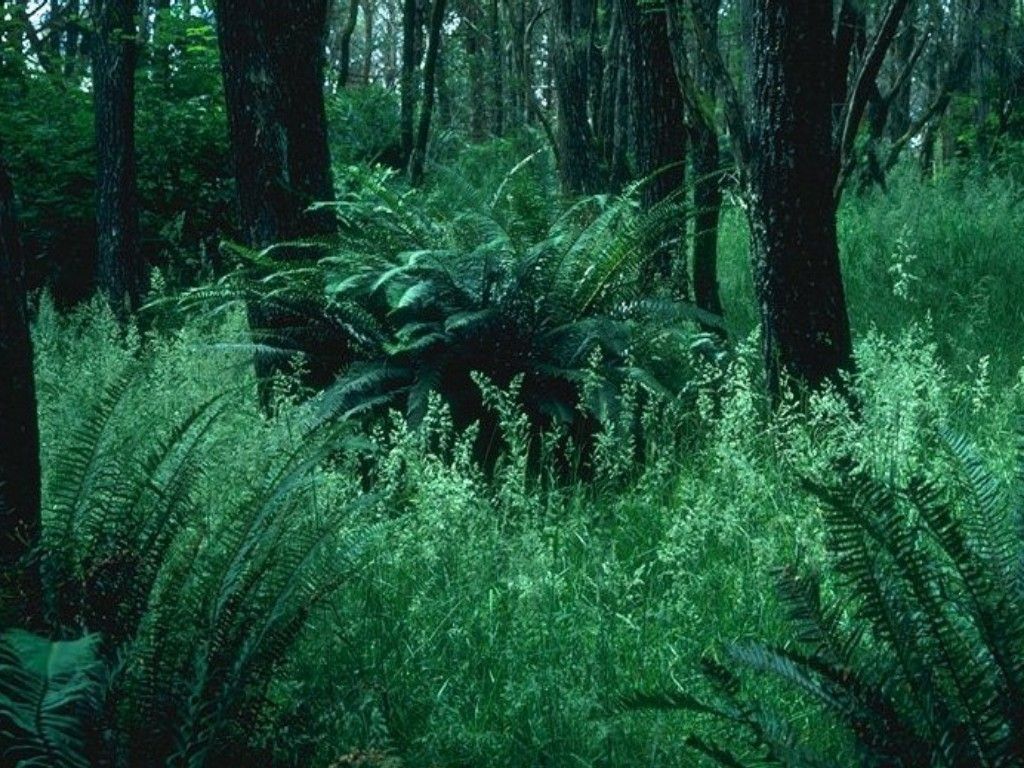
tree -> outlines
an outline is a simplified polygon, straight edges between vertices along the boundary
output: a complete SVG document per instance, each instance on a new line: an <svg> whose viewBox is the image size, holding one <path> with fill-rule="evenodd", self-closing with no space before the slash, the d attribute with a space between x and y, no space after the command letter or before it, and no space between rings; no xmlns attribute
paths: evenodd
<svg viewBox="0 0 1024 768"><path fill-rule="evenodd" d="M135 146L135 73L137 57L135 18L138 9L135 0L93 0L95 33L91 42L93 75L97 161L97 211L98 245L97 282L99 290L105 294L115 314L123 318L138 307L142 295L144 274L139 241L139 211Z"/></svg>
<svg viewBox="0 0 1024 768"><path fill-rule="evenodd" d="M643 183L640 200L647 210L672 197L685 192L688 129L685 119L685 106L679 83L675 73L668 26L668 14L664 8L650 9L642 7L639 0L620 0L629 53L629 64L633 79L632 98L636 139L636 170ZM685 260L685 217L679 216L679 225L655 254L650 274L667 281L674 281L673 291L682 297L688 293L688 278Z"/></svg>
<svg viewBox="0 0 1024 768"><path fill-rule="evenodd" d="M330 165L323 90L327 0L299 0L285 5L272 0L219 0L216 7L221 62L243 237L248 246L261 248L286 240L324 234L335 225L329 212L309 212L311 203L333 198L333 182ZM250 327L264 340L277 348L296 349L295 327L298 319L282 309L251 303L248 310ZM283 368L281 358L256 355L256 371L264 404L269 394L265 384L271 375ZM327 371L313 371L314 377L327 376Z"/></svg>
<svg viewBox="0 0 1024 768"><path fill-rule="evenodd" d="M414 149L415 137L414 129L417 94L416 72L420 61L420 38L422 34L422 21L420 9L420 0L403 0L402 11L402 54L400 84L400 137L403 162L407 168Z"/></svg>
<svg viewBox="0 0 1024 768"><path fill-rule="evenodd" d="M349 82L351 63L351 41L357 25L360 0L349 0L348 11L344 22L339 33L338 54L338 87L345 88Z"/></svg>
<svg viewBox="0 0 1024 768"><path fill-rule="evenodd" d="M721 177L721 155L718 132L713 111L708 115L698 102L691 109L693 127L694 215L695 229L693 243L693 282L695 303L701 309L721 317L723 311L719 292L717 261L719 224L722 204ZM697 58L694 82L712 111L717 103L717 86L712 70L702 56ZM719 15L721 0L700 0L697 10L709 36L709 42L717 48Z"/></svg>
<svg viewBox="0 0 1024 768"><path fill-rule="evenodd" d="M815 0L757 0L754 5L754 98L749 167L749 221L752 238L755 284L762 325L762 346L770 392L777 398L783 377L788 375L814 388L852 366L852 346L839 260L834 191L840 169L832 138L832 5Z"/></svg>
<svg viewBox="0 0 1024 768"><path fill-rule="evenodd" d="M590 69L591 27L596 9L595 0L557 0L554 4L554 35L552 61L558 109L557 142L560 181L564 192L571 195L596 193L601 187L597 150L588 112L588 102L590 91Z"/></svg>
<svg viewBox="0 0 1024 768"><path fill-rule="evenodd" d="M409 163L409 175L411 184L418 187L423 181L424 166L435 99L435 81L441 53L441 34L447 5L446 0L433 0L428 28L428 43L423 76L423 99L417 131Z"/></svg>
<svg viewBox="0 0 1024 768"><path fill-rule="evenodd" d="M13 185L0 158L0 370L4 371L0 379L0 587L10 588L31 606L37 604L39 594L34 567L24 568L26 556L30 553L40 534L40 487L39 436L37 418L32 345L29 329L24 277L24 266L15 214Z"/></svg>
<svg viewBox="0 0 1024 768"><path fill-rule="evenodd" d="M769 392L777 403L785 378L813 388L841 380L841 373L852 369L852 345L839 259L836 213L845 185L854 167L855 140L880 71L911 0L890 0L873 34L847 34L848 27L859 23L859 4L845 0L839 10L838 34L833 35L834 11L832 4L808 0L750 0L752 74L750 122L698 0L688 0L687 9L708 75L722 100L722 109L747 201L747 216L751 234L751 255L762 328L762 346ZM852 55L857 37L863 38L862 54Z"/></svg>

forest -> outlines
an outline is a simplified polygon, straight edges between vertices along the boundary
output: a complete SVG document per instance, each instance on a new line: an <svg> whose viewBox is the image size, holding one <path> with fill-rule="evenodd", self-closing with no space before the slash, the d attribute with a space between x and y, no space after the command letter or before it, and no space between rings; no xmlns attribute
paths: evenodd
<svg viewBox="0 0 1024 768"><path fill-rule="evenodd" d="M728 768L1024 768L1024 3L1020 0L0 0L0 766L16 768L611 768L717 766Z"/></svg>

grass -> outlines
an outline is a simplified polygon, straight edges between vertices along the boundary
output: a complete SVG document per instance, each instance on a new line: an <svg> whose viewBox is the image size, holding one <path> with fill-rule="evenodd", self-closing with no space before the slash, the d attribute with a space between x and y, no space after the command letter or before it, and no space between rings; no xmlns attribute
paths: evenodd
<svg viewBox="0 0 1024 768"><path fill-rule="evenodd" d="M697 412L647 407L653 457L642 471L632 468L629 447L609 438L593 483L546 487L534 482L513 450L490 484L470 461L472 439L458 434L436 401L418 432L397 421L376 433L358 462L346 455L322 478L324 498L341 497L369 479L379 498L352 527L384 526L387 533L363 553L356 574L312 620L268 691L272 709L253 737L282 766L659 766L692 764L681 734L719 727L685 715L625 714L619 697L639 689L701 691L700 661L727 640L784 637L781 612L769 585L771 571L798 558L813 564L822 558L818 503L801 489L801 478L821 476L839 451L849 451L859 462L899 475L929 464L938 425L952 424L1005 466L1011 418L1024 405L1021 240L1024 216L1017 191L996 181L948 178L927 186L901 179L889 194L848 200L842 211L841 238L858 355L859 420L828 395L768 418L760 385L742 221L737 210L727 212L722 239L722 282L728 317L738 343L727 370L704 369ZM258 413L246 355L219 342L245 331L242 317L189 321L175 332L124 335L108 315L94 306L62 318L44 303L36 326L44 466L51 466L76 415L130 365L143 365L111 430L115 443L179 418L193 405L228 390L229 406L212 431L202 496L210 515L250 489L268 434L298 419L302 407L285 399L272 419ZM814 714L766 682L762 695L779 701L794 723L810 722ZM843 748L834 732L822 727L821 744Z"/></svg>

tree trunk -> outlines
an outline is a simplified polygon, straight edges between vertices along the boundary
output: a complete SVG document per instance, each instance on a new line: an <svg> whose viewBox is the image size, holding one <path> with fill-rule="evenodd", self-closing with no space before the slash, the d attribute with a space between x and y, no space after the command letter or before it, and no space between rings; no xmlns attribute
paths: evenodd
<svg viewBox="0 0 1024 768"><path fill-rule="evenodd" d="M718 132L714 122L702 115L694 115L693 131L694 143L693 151L695 227L693 251L693 277L695 302L700 309L719 316L723 314L717 276L718 231L722 204L721 179L721 156ZM698 9L711 43L718 46L718 17L721 0L699 0ZM717 87L713 73L702 57L696 57L695 83L703 95L715 103Z"/></svg>
<svg viewBox="0 0 1024 768"><path fill-rule="evenodd" d="M474 1L465 3L463 14L467 28L464 34L465 53L468 65L469 104L470 114L469 130L471 139L475 141L482 141L486 136L486 64L484 56L484 48L485 38L481 29L482 19L479 4Z"/></svg>
<svg viewBox="0 0 1024 768"><path fill-rule="evenodd" d="M410 183L414 186L422 185L426 153L429 139L429 133L434 109L435 93L435 81L441 54L441 33L447 4L445 0L433 0L429 24L429 37L423 77L423 100L415 143L410 160L409 171Z"/></svg>
<svg viewBox="0 0 1024 768"><path fill-rule="evenodd" d="M0 370L4 371L0 379L0 454L0 595L15 595L24 619L36 615L42 600L37 567L25 561L37 542L41 530L39 441L32 344L29 329L24 277L24 267L15 215L13 186L0 158Z"/></svg>
<svg viewBox="0 0 1024 768"><path fill-rule="evenodd" d="M323 95L326 0L303 0L301 10L293 2L285 9L275 0L218 0L216 11L230 137L234 160L237 193L244 239L250 247L261 248L282 241L327 233L335 223L329 212L311 213L305 211L312 202L334 198ZM294 334L296 318L278 309L253 303L248 307L249 323L257 339L279 348L299 350ZM268 404L270 377L285 367L281 356L256 355L255 364L262 404ZM312 376L321 378L328 373L315 369Z"/></svg>
<svg viewBox="0 0 1024 768"><path fill-rule="evenodd" d="M590 62L591 26L594 10L593 0L556 0L555 6L553 66L558 108L557 136L560 180L563 191L569 195L590 194L598 192L601 187L597 152L588 113L590 86L589 68Z"/></svg>
<svg viewBox="0 0 1024 768"><path fill-rule="evenodd" d="M142 293L144 276L139 243L139 216L136 175L135 139L135 70L137 55L135 32L136 3L132 0L94 0L95 34L92 42L94 95L97 162L98 287L106 296L115 313L123 319L138 307Z"/></svg>
<svg viewBox="0 0 1024 768"><path fill-rule="evenodd" d="M289 183L298 199L300 214L297 229L300 236L327 234L333 230L336 222L330 211L310 212L305 210L313 203L334 200L334 190L328 136L324 91L326 60L326 29L330 0L292 0L288 3L267 3L272 14L270 22L271 41L276 44L277 76L281 82L282 111L287 140L286 148Z"/></svg>
<svg viewBox="0 0 1024 768"><path fill-rule="evenodd" d="M812 387L836 380L841 372L852 368L852 347L839 261L834 193L839 167L832 139L832 5L814 0L754 0L754 104L751 141L752 155L749 172L750 198L749 214L755 283L762 324L762 341L769 391L777 402L785 380L791 378Z"/></svg>
<svg viewBox="0 0 1024 768"><path fill-rule="evenodd" d="M685 105L675 71L668 29L668 16L664 9L650 10L641 6L637 0L620 0L633 80L633 123L635 127L637 174L644 181L641 190L641 204L648 210L674 196L684 203L688 131L685 121ZM685 257L686 218L680 214L677 227L666 234L666 241L655 250L649 275L670 282L674 295L685 296L688 292L688 278Z"/></svg>
<svg viewBox="0 0 1024 768"><path fill-rule="evenodd" d="M504 67L499 0L489 0L488 11L488 24L490 44L490 76L491 92L490 96L491 126L492 133L498 137L503 136L505 131L504 92Z"/></svg>
<svg viewBox="0 0 1024 768"><path fill-rule="evenodd" d="M403 0L402 27L402 55L400 85L400 137L403 163L407 166L412 157L415 139L414 128L417 96L415 75L418 64L417 41L420 20L418 0Z"/></svg>
<svg viewBox="0 0 1024 768"><path fill-rule="evenodd" d="M340 88L344 88L349 84L351 63L351 42L357 23L360 0L349 0L348 13L340 33L338 60L338 84Z"/></svg>
<svg viewBox="0 0 1024 768"><path fill-rule="evenodd" d="M372 79L376 6L375 0L364 0L364 46L362 66L362 81L364 85L369 85Z"/></svg>

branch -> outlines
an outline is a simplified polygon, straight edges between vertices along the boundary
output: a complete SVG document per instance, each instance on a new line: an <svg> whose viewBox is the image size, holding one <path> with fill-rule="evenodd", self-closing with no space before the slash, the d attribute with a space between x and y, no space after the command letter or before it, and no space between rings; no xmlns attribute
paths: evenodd
<svg viewBox="0 0 1024 768"><path fill-rule="evenodd" d="M884 102L889 105L900 92L909 79L915 68L917 63L924 51L932 33L930 26L922 35L915 48L908 59L906 64L889 90L883 97Z"/></svg>
<svg viewBox="0 0 1024 768"><path fill-rule="evenodd" d="M709 38L707 30L700 17L699 9L696 8L696 0L688 0L686 8L694 30L700 52L703 57L711 75L723 100L724 113L727 127L732 139L731 144L740 168L745 170L748 166L751 158L750 139L747 128L744 110L734 83L729 74L718 47Z"/></svg>
<svg viewBox="0 0 1024 768"><path fill-rule="evenodd" d="M870 93L875 84L882 65L895 37L902 19L912 0L893 0L862 64L846 109L837 154L841 169L834 191L834 197L838 201L849 175L850 161L852 150L868 101Z"/></svg>

